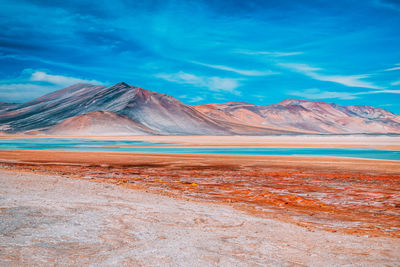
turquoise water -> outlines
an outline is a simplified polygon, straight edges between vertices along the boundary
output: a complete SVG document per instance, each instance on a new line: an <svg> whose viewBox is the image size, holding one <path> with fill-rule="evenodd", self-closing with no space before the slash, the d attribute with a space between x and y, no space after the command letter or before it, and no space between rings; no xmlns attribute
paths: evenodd
<svg viewBox="0 0 400 267"><path fill-rule="evenodd" d="M195 147L163 146L166 145L175 145L171 143L160 143L140 141L106 140L85 139L71 138L18 138L14 139L0 139L0 149L48 150L81 151L118 152L133 152L156 153L202 154L242 155L270 155L293 156L333 156L340 157L363 158L393 160L400 160L400 151L374 149L338 148L312 148L274 147L270 148L258 147ZM123 145L141 145L144 147L123 147ZM113 145L117 147L106 147L106 145Z"/></svg>
<svg viewBox="0 0 400 267"><path fill-rule="evenodd" d="M119 145L145 145L149 146L160 145L169 145L174 143L161 143L141 141L121 140L98 140L94 139L74 138L17 138L13 139L0 139L0 149L24 149L47 150L58 150L61 148L71 150L81 150L80 148L87 146L96 146Z"/></svg>

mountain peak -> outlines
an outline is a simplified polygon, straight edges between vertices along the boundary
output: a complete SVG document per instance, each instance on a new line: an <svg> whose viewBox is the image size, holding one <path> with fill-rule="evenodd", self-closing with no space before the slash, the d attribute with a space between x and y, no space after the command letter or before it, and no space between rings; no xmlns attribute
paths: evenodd
<svg viewBox="0 0 400 267"><path fill-rule="evenodd" d="M298 105L302 103L313 102L319 102L317 101L313 101L302 99L294 99L288 98L290 99L286 99L278 103L278 105L285 105L283 106L290 105Z"/></svg>
<svg viewBox="0 0 400 267"><path fill-rule="evenodd" d="M120 86L129 87L133 87L128 84L124 82L120 82L112 86Z"/></svg>
<svg viewBox="0 0 400 267"><path fill-rule="evenodd" d="M108 87L109 88L118 88L130 90L133 89L137 91L135 92L140 92L146 95L149 94L150 91L140 87L130 85L124 82L120 82L118 83Z"/></svg>
<svg viewBox="0 0 400 267"><path fill-rule="evenodd" d="M184 135L256 134L295 133L400 133L400 117L385 110L367 106L342 106L324 102L299 99L287 99L273 105L259 106L243 102L229 102L221 104L215 104L188 106L171 96L129 85L123 81L109 87L95 85L77 84L51 93L31 101L19 104L15 106L7 104L0 103L0 125L7 125L7 132L15 132L39 129L47 129L63 122L63 129L69 129L73 132L74 127L93 133L111 133L110 127L122 132L123 125L130 125L129 133L138 131L147 127L143 134L149 133ZM110 124L115 121L119 123Z"/></svg>

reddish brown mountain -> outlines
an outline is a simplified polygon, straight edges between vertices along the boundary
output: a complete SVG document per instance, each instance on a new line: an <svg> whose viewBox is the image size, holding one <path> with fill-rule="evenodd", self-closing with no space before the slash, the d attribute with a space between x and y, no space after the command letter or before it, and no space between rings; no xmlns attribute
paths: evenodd
<svg viewBox="0 0 400 267"><path fill-rule="evenodd" d="M213 118L221 120L261 127L268 127L291 131L318 133L331 133L335 134L358 133L400 133L400 116L379 108L364 106L342 106L331 103L327 103L320 101L311 101L295 99L288 99L273 105L259 106L247 103L235 102L230 102L222 104L210 104L193 106L199 111Z"/></svg>
<svg viewBox="0 0 400 267"><path fill-rule="evenodd" d="M130 86L124 83L119 83L109 87L96 86L85 84L79 84L71 86L17 106L0 114L0 123L8 126L9 131L25 131L39 129L45 130L71 117L84 114L95 111L107 111L126 116L160 134L223 134L226 130L213 120L201 113L170 96L146 90L141 88Z"/></svg>
<svg viewBox="0 0 400 267"><path fill-rule="evenodd" d="M253 104L241 102L230 102L222 104L213 104L192 106L186 105L175 98L171 96L154 92L122 83L108 87L85 84L78 84L62 89L25 103L17 104L3 104L4 108L0 110L0 130L6 132L14 132L37 131L55 134L87 135L144 134L177 135L256 135L306 133L332 133L336 134L349 133L400 133L400 116L379 108L364 106L341 106L324 102L289 99L273 105L259 106Z"/></svg>

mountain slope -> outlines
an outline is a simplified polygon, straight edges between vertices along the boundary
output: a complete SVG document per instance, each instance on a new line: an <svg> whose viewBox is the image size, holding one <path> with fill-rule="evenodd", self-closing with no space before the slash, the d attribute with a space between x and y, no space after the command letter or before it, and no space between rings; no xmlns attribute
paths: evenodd
<svg viewBox="0 0 400 267"><path fill-rule="evenodd" d="M4 102L0 102L0 112L1 112L16 106L19 104L17 103L12 103Z"/></svg>
<svg viewBox="0 0 400 267"><path fill-rule="evenodd" d="M24 131L36 129L45 129L71 117L95 111L108 111L120 114L125 115L134 120L161 133L174 134L192 134L196 133L200 134L223 133L223 129L215 122L192 108L185 105L173 97L130 86L124 83L119 83L110 87L96 86L85 84L78 84L52 93L23 104L0 115L0 124L7 124L11 131Z"/></svg>
<svg viewBox="0 0 400 267"><path fill-rule="evenodd" d="M138 123L160 134L183 135L216 135L239 134L254 134L283 133L287 132L273 129L259 129L259 127L246 127L228 122L222 122L212 119L190 106L184 104L171 96L154 92L122 83L107 87L84 84L77 84L57 91L28 102L19 105L0 114L0 123L9 132L40 130L45 130L71 117L77 116L96 111L107 111L126 116Z"/></svg>
<svg viewBox="0 0 400 267"><path fill-rule="evenodd" d="M11 108L0 114L0 124L7 126L10 132L33 130L45 128L56 124L70 117L86 113L88 112L83 112L81 107L83 100L89 98L98 90L105 87L86 84L77 84L72 86L56 91L33 100L23 103Z"/></svg>
<svg viewBox="0 0 400 267"><path fill-rule="evenodd" d="M99 135L122 132L133 134L196 135L256 135L306 133L331 133L335 134L358 133L400 133L400 116L379 108L364 106L341 106L330 103L293 99L288 99L274 105L258 106L253 104L241 102L230 102L222 104L213 104L190 106L183 103L171 96L154 92L122 83L108 87L85 84L77 84L51 93L25 103L17 104L4 104L4 109L0 111L0 131L11 132L38 131L59 134L65 133L79 135L83 133Z"/></svg>
<svg viewBox="0 0 400 267"><path fill-rule="evenodd" d="M400 116L394 114L388 111L378 108L366 106L341 106L320 101L312 101L293 99L287 99L277 104L262 106L247 103L235 102L230 102L222 104L217 104L197 105L193 107L199 111L215 119L262 127L273 127L290 131L294 131L316 133L331 133L335 134L358 133L400 133Z"/></svg>
<svg viewBox="0 0 400 267"><path fill-rule="evenodd" d="M96 111L85 114L72 117L46 130L46 134L59 135L91 136L112 135L116 136L119 135L147 135L158 134L155 131L136 122L125 116L105 111Z"/></svg>

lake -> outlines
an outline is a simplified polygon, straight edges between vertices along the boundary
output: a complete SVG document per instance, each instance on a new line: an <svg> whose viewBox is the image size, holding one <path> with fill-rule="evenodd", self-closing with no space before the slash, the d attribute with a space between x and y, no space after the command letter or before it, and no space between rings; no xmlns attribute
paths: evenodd
<svg viewBox="0 0 400 267"><path fill-rule="evenodd" d="M74 138L8 138L6 139L0 139L0 149L44 150L73 151L122 152L157 153L199 154L243 155L263 155L286 156L328 156L375 159L392 160L400 160L400 151L392 150L372 149L350 148L311 148L289 147L189 147L177 146L180 144L168 143L162 143L128 140L105 140Z"/></svg>

